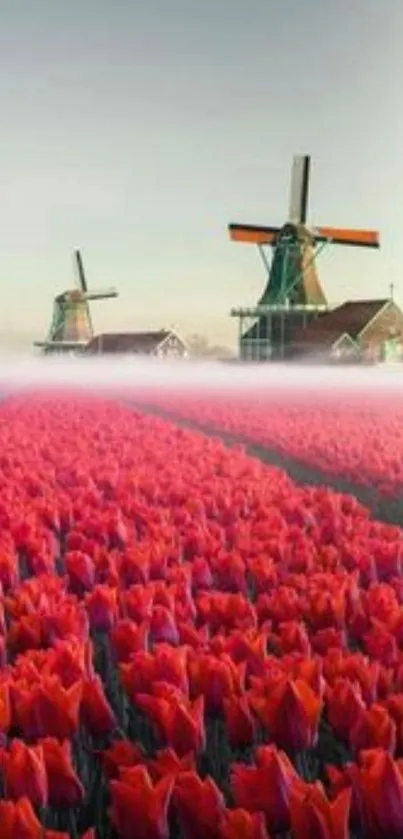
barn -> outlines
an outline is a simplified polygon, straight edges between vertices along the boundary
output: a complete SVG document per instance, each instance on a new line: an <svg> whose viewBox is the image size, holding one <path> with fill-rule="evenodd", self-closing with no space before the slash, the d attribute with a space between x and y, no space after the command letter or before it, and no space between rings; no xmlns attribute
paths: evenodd
<svg viewBox="0 0 403 839"><path fill-rule="evenodd" d="M172 330L158 330L154 331L118 333L105 333L94 336L85 347L84 354L93 355L99 355L126 354L142 356L151 356L163 358L184 358L187 354L187 349L183 340Z"/></svg>
<svg viewBox="0 0 403 839"><path fill-rule="evenodd" d="M392 299L350 301L322 314L303 328L296 331L293 336L289 356L294 360L310 360L329 362L362 362L375 363L383 361L403 361L403 313Z"/></svg>

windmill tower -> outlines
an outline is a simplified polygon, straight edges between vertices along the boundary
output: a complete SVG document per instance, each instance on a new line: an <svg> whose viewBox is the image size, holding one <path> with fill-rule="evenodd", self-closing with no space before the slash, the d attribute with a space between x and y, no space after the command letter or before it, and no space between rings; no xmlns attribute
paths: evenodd
<svg viewBox="0 0 403 839"><path fill-rule="evenodd" d="M230 238L234 241L257 245L267 273L267 283L257 306L246 308L232 308L230 315L239 321L239 352L242 359L255 361L285 358L294 333L328 310L328 304L319 280L316 265L317 257L327 244L379 248L379 235L376 231L342 229L326 227L308 228L307 221L310 169L310 156L294 156L291 179L289 219L282 227L239 224L229 224ZM267 252L269 248L273 249L271 260Z"/></svg>
<svg viewBox="0 0 403 839"><path fill-rule="evenodd" d="M45 354L56 353L69 353L82 351L88 342L94 336L89 301L117 298L118 292L113 288L89 291L80 251L76 250L74 256L77 272L77 288L63 292L54 298L52 320L47 339L41 342L35 342L35 346L41 348Z"/></svg>

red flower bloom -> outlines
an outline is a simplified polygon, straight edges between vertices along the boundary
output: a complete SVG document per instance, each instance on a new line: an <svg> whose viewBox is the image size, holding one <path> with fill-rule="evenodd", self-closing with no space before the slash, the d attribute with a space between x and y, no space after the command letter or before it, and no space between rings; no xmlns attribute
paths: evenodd
<svg viewBox="0 0 403 839"><path fill-rule="evenodd" d="M286 831L289 826L290 815L289 806L291 790L299 778L293 766L283 751L278 751L275 746L267 746L256 749L256 766L248 766L244 764L233 764L230 779L231 790L236 806L252 812L263 812L266 817L267 823L274 832Z"/></svg>
<svg viewBox="0 0 403 839"><path fill-rule="evenodd" d="M84 789L76 773L72 764L71 744L67 741L61 743L57 740L53 738L45 738L40 741L48 782L48 795L49 805L54 807L77 806L83 799L85 795Z"/></svg>
<svg viewBox="0 0 403 839"><path fill-rule="evenodd" d="M160 685L164 690L160 692L164 695L156 696L145 695L140 694L136 696L136 705L144 711L153 721L164 743L172 747L178 756L182 757L191 752L201 751L205 747L204 704L203 697L200 697L193 702L180 697L180 694L174 691L170 692L167 685Z"/></svg>
<svg viewBox="0 0 403 839"><path fill-rule="evenodd" d="M203 781L194 771L177 775L174 792L174 802L178 812L180 823L186 839L218 839L220 835L220 825L225 808L224 797L212 779L207 776Z"/></svg>
<svg viewBox="0 0 403 839"><path fill-rule="evenodd" d="M48 801L48 782L43 750L41 746L27 746L22 740L14 739L11 743L9 750L0 749L0 765L4 779L7 796L15 801L26 796L35 806L42 807L46 806Z"/></svg>
<svg viewBox="0 0 403 839"><path fill-rule="evenodd" d="M147 768L150 775L154 780L158 780L167 775L174 777L185 772L192 772L196 771L196 763L194 753L189 753L181 757L178 756L173 749L167 748L157 752L154 759L147 761Z"/></svg>
<svg viewBox="0 0 403 839"><path fill-rule="evenodd" d="M396 839L403 834L403 761L396 761L382 748L360 753L360 782L365 808L365 821L364 828L372 839L385 839L385 837Z"/></svg>
<svg viewBox="0 0 403 839"><path fill-rule="evenodd" d="M20 687L13 689L14 710L17 723L28 739L51 736L62 740L71 738L79 728L79 716L83 687L82 682L77 682L66 690L56 678L49 678L38 685L27 688Z"/></svg>
<svg viewBox="0 0 403 839"><path fill-rule="evenodd" d="M153 590L142 585L133 585L127 590L123 592L121 596L122 608L122 616L127 617L139 623L146 619L151 618L154 595Z"/></svg>
<svg viewBox="0 0 403 839"><path fill-rule="evenodd" d="M118 622L111 634L111 640L115 655L119 663L128 663L134 653L140 652L144 652L148 649L149 631L149 621L144 621L138 625L130 619L123 619ZM124 672L128 673L130 672L127 668Z"/></svg>
<svg viewBox="0 0 403 839"><path fill-rule="evenodd" d="M356 763L347 763L340 769L330 765L326 767L327 775L330 783L331 795L334 799L344 790L350 790L351 794L350 819L352 827L360 831L365 823L365 808L361 780L360 769Z"/></svg>
<svg viewBox="0 0 403 839"><path fill-rule="evenodd" d="M8 731L11 723L11 715L10 692L10 688L9 684L7 681L0 683L0 733L4 733Z"/></svg>
<svg viewBox="0 0 403 839"><path fill-rule="evenodd" d="M108 632L116 623L118 611L117 593L117 589L107 585L100 584L93 587L92 591L86 595L86 606L89 618L90 626L93 630Z"/></svg>
<svg viewBox="0 0 403 839"><path fill-rule="evenodd" d="M154 682L166 682L181 690L184 694L188 694L188 686L187 665L188 651L184 648L174 648L170 645L160 643L152 653L144 652L135 653L127 664L121 663L120 672L124 687L131 700L135 701L136 694L143 693L152 693Z"/></svg>
<svg viewBox="0 0 403 839"><path fill-rule="evenodd" d="M224 699L224 713L228 738L231 747L235 749L252 745L255 737L257 726L250 710L247 695L241 696L234 696Z"/></svg>
<svg viewBox="0 0 403 839"><path fill-rule="evenodd" d="M279 632L276 638L278 648L282 654L290 652L299 652L307 656L311 653L311 646L306 628L299 621L287 621L280 624L279 628Z"/></svg>
<svg viewBox="0 0 403 839"><path fill-rule="evenodd" d="M169 839L168 814L168 809L172 792L173 780L170 776L166 776L154 786L144 765L130 768L130 781L112 780L110 784L111 800L111 821L120 839L132 839L134 826L137 839Z"/></svg>
<svg viewBox="0 0 403 839"><path fill-rule="evenodd" d="M43 826L38 820L29 799L25 798L20 798L17 802L7 801L0 801L0 815L1 835L2 839L66 839L66 834L44 830Z"/></svg>
<svg viewBox="0 0 403 839"><path fill-rule="evenodd" d="M294 681L282 679L272 686L269 694L259 696L253 690L250 695L250 701L252 706L262 723L267 728L276 744L288 752L296 752L310 748L315 744L322 707L322 701L304 680L298 679Z"/></svg>
<svg viewBox="0 0 403 839"><path fill-rule="evenodd" d="M106 697L101 679L98 675L84 681L82 694L81 709L82 718L85 725L93 736L104 736L113 732L117 728L117 723L115 715Z"/></svg>
<svg viewBox="0 0 403 839"><path fill-rule="evenodd" d="M243 694L246 669L245 663L235 664L229 656L224 654L218 659L212 655L198 653L189 655L190 688L193 696L203 695L205 700L207 710L214 714L222 711L224 706L224 700L235 696L239 696Z"/></svg>
<svg viewBox="0 0 403 839"><path fill-rule="evenodd" d="M290 802L291 822L293 839L307 839L307 837L315 837L315 839L349 839L349 826L348 828L351 795L349 790L343 790L334 801L328 801L320 784L310 785L299 784L294 787Z"/></svg>
<svg viewBox="0 0 403 839"><path fill-rule="evenodd" d="M265 818L262 813L251 813L246 810L239 809L233 810L226 810L223 817L223 823L220 829L220 839L270 839L269 835L266 828Z"/></svg>
<svg viewBox="0 0 403 839"><path fill-rule="evenodd" d="M326 694L326 706L328 719L337 737L347 742L349 741L350 732L362 713L366 708L359 685L347 679L337 679L333 686L328 688Z"/></svg>
<svg viewBox="0 0 403 839"><path fill-rule="evenodd" d="M95 581L95 570L93 561L89 555L81 551L77 550L66 553L64 561L70 584L71 590L78 594L88 590L92 589Z"/></svg>
<svg viewBox="0 0 403 839"><path fill-rule="evenodd" d="M13 623L10 627L7 637L7 647L14 653L21 653L30 649L39 649L43 643L43 627L41 617L36 614L31 615L23 615L20 620Z"/></svg>
<svg viewBox="0 0 403 839"><path fill-rule="evenodd" d="M393 755L396 747L397 733L397 729L396 724L386 709L380 705L374 704L370 709L362 711L350 733L350 742L355 754L362 750L380 747L384 748Z"/></svg>
<svg viewBox="0 0 403 839"><path fill-rule="evenodd" d="M176 646L179 642L179 635L174 616L171 613L169 609L161 605L156 604L153 609L150 624L150 635L153 642L166 642Z"/></svg>
<svg viewBox="0 0 403 839"><path fill-rule="evenodd" d="M109 778L116 778L120 775L120 770L126 768L139 765L144 762L144 756L141 748L128 740L119 740L107 749L94 752L101 757L103 768Z"/></svg>
<svg viewBox="0 0 403 839"><path fill-rule="evenodd" d="M268 629L252 629L241 632L236 630L231 633L229 637L216 635L211 639L210 648L218 657L224 652L228 654L235 663L245 663L247 675L263 676L265 664L267 659Z"/></svg>

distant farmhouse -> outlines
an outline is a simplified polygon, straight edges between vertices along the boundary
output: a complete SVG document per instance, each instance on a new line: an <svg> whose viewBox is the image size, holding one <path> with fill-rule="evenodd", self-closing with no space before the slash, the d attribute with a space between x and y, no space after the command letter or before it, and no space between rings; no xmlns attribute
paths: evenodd
<svg viewBox="0 0 403 839"><path fill-rule="evenodd" d="M326 361L378 362L399 359L402 353L403 341L403 313L393 300L365 300L347 302L324 314L320 315L305 328L295 332L290 345L290 357L301 359L312 357Z"/></svg>
<svg viewBox="0 0 403 839"><path fill-rule="evenodd" d="M94 336L83 349L83 355L100 355L124 354L159 357L183 358L187 356L187 348L184 341L172 330L160 330L156 331L113 333L105 333Z"/></svg>

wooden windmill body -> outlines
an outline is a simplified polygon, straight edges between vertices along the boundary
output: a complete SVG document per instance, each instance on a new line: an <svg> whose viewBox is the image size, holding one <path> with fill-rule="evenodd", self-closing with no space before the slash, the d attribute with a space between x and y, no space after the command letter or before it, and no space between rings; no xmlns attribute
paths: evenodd
<svg viewBox="0 0 403 839"><path fill-rule="evenodd" d="M267 283L257 306L231 309L231 316L237 318L239 323L239 352L241 359L257 361L287 358L294 334L328 311L328 303L319 280L316 262L317 257L327 244L335 244L379 248L379 237L377 231L351 230L326 227L308 227L307 223L310 165L310 156L295 156L292 169L289 216L288 221L282 226L264 226L244 224L229 224L230 237L233 241L257 245L267 272ZM267 249L271 249L273 255L268 256Z"/></svg>
<svg viewBox="0 0 403 839"><path fill-rule="evenodd" d="M76 251L74 256L77 269L77 288L65 291L55 297L53 305L53 311L51 324L48 335L45 341L35 342L35 346L41 348L45 354L56 353L76 353L82 351L88 343L94 336L90 307L90 301L114 298L118 296L118 292L113 288L89 291L80 251Z"/></svg>

